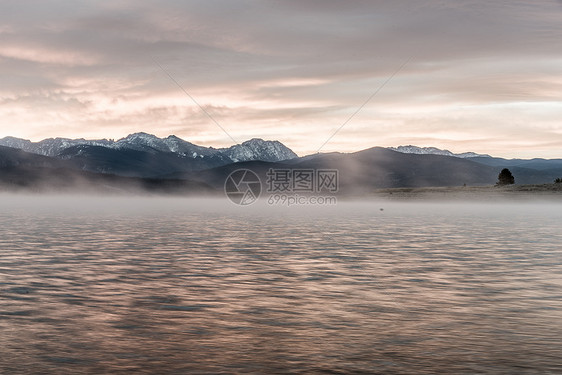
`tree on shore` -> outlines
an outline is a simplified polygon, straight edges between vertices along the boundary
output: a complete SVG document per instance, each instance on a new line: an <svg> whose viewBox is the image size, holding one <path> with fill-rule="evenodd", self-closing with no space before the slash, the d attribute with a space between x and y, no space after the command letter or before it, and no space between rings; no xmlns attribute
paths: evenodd
<svg viewBox="0 0 562 375"><path fill-rule="evenodd" d="M497 186L498 185L505 185L514 184L515 181L513 176L510 170L506 168L505 168L499 173L498 178Z"/></svg>
<svg viewBox="0 0 562 375"><path fill-rule="evenodd" d="M556 178L554 182L558 184L558 183L562 183L562 178Z"/></svg>

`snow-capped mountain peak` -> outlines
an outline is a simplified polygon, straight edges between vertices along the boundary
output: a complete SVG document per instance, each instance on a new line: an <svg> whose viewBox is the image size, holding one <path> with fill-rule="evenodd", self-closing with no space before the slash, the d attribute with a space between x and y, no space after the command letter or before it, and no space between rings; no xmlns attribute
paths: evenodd
<svg viewBox="0 0 562 375"><path fill-rule="evenodd" d="M252 160L271 161L279 161L286 160L298 157L294 152L278 141L268 141L258 138L254 138L240 144L234 145L229 148L221 149L219 150L235 162L239 162Z"/></svg>
<svg viewBox="0 0 562 375"><path fill-rule="evenodd" d="M411 145L405 145L407 146L389 147L391 150L403 153L413 154L430 155L440 155L457 157L461 158L482 157L490 157L490 155L484 154L478 154L473 152L469 152L461 153L456 154L448 150L445 150L434 147L422 147Z"/></svg>
<svg viewBox="0 0 562 375"><path fill-rule="evenodd" d="M170 152L168 147L165 142L161 139L151 134L146 133L142 132L138 132L129 135L117 141L110 147L120 149L131 149L140 151L157 152L157 151L164 152Z"/></svg>
<svg viewBox="0 0 562 375"><path fill-rule="evenodd" d="M1 139L0 140L0 145L20 149L24 151L36 154L48 156L56 156L65 149L79 145L89 145L109 147L113 142L113 141L105 139L93 140L77 139L59 138L50 138L37 142L32 142L28 140L12 137L6 137Z"/></svg>
<svg viewBox="0 0 562 375"><path fill-rule="evenodd" d="M33 143L29 140L22 139L14 137L8 136L0 140L0 145L13 148L20 149L24 151L31 152L29 151L32 147Z"/></svg>
<svg viewBox="0 0 562 375"><path fill-rule="evenodd" d="M210 156L217 153L215 149L207 147L199 146L192 143L184 140L174 135L171 135L163 139L164 142L167 146L170 152L178 153L179 154L190 157L199 157Z"/></svg>

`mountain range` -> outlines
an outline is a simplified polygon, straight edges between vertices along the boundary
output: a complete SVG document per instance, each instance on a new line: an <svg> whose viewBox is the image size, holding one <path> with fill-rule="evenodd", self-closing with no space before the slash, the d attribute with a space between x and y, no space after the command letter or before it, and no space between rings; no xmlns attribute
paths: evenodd
<svg viewBox="0 0 562 375"><path fill-rule="evenodd" d="M410 145L406 145L408 146L389 147L389 149L403 153L415 154L426 155L430 154L432 155L436 155L453 156L461 158L482 157L491 157L486 154L478 154L473 152L457 153L455 154L448 150L443 150L438 148L432 147L421 147Z"/></svg>
<svg viewBox="0 0 562 375"><path fill-rule="evenodd" d="M254 139L226 148L216 148L199 146L171 135L163 139L147 133L136 133L118 140L96 140L52 138L37 142L11 137L0 138L0 186L6 189L18 190L22 188L37 190L75 188L108 191L134 190L184 193L221 192L226 178L232 171L242 168L252 169L266 182L268 169L337 169L339 173L339 185L341 193L364 193L377 188L479 185L494 185L501 169L510 168L518 184L531 184L548 183L562 176L562 159L503 159L470 152L458 154L432 147L402 146L391 148L376 147L352 153L334 153L316 154L300 157L280 142Z"/></svg>
<svg viewBox="0 0 562 375"><path fill-rule="evenodd" d="M66 160L76 168L87 171L101 173L108 173L133 177L155 177L175 172L207 169L233 163L254 160L258 160L275 162L298 157L295 153L278 141L265 141L261 139L254 139L226 148L203 147L190 143L172 135L165 138L161 138L145 133L135 133L116 141L107 139L95 140L56 138L50 138L37 142L11 137L0 138L0 146L14 148L31 153Z"/></svg>
<svg viewBox="0 0 562 375"><path fill-rule="evenodd" d="M271 162L293 158L297 155L278 141L265 141L257 138L226 148L216 149L212 147L204 147L193 144L173 135L162 139L150 134L138 132L116 141L105 139L94 140L59 138L51 138L36 142L13 137L7 137L0 139L0 146L16 148L27 152L54 157L59 156L63 151L75 146L95 146L119 150L133 150L154 153L160 152L169 153L175 153L181 156L193 158L215 155L221 155L228 158L230 162L235 162L253 160L257 158L266 159Z"/></svg>

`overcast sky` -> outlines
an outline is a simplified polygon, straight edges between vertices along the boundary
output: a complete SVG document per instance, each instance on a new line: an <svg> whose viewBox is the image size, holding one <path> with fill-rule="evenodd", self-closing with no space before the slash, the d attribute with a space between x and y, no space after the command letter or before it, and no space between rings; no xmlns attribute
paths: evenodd
<svg viewBox="0 0 562 375"><path fill-rule="evenodd" d="M0 137L10 135L35 140L51 137L120 138L139 130L163 137L172 134L198 144L219 147L234 143L205 113L209 113L238 143L254 137L279 140L301 155L313 153L376 91L376 95L323 147L322 151L355 151L374 146L395 146L409 144L446 148L455 152L472 151L508 157L562 157L562 2L557 0L429 0L393 1L331 0L215 0L7 1L0 1ZM201 109L172 81L176 80L205 110Z"/></svg>

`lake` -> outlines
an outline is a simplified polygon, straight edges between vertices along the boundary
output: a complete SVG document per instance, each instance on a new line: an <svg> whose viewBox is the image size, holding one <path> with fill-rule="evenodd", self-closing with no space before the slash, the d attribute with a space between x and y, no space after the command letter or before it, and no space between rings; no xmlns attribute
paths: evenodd
<svg viewBox="0 0 562 375"><path fill-rule="evenodd" d="M1 196L0 219L0 374L431 374L435 373L544 374L562 373L562 203L545 202L434 202L348 201L329 207L269 207L261 201L250 207L237 207L226 200L134 197Z"/></svg>

